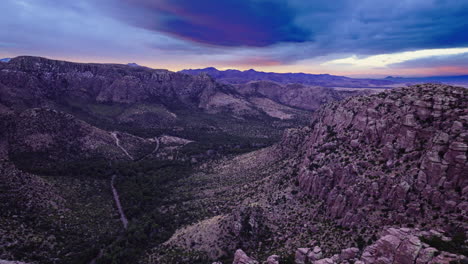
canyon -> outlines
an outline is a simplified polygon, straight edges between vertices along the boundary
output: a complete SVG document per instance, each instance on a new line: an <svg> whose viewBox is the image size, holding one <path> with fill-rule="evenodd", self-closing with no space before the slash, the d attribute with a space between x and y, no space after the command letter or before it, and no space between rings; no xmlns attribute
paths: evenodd
<svg viewBox="0 0 468 264"><path fill-rule="evenodd" d="M468 92L466 88L442 84L424 84L396 87L390 82L332 76L303 76L248 72L223 72L215 70L171 72L132 65L76 63L35 57L16 57L0 65L0 262L18 261L32 264L51 263L223 263L246 264L265 263L329 264L336 263L467 263L468 203Z"/></svg>

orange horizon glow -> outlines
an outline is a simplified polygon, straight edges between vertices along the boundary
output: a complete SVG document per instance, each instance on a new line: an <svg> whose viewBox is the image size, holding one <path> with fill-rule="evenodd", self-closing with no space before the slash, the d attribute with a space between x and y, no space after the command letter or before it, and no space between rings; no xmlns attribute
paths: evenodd
<svg viewBox="0 0 468 264"><path fill-rule="evenodd" d="M329 74L357 78L382 78L388 76L415 77L445 76L468 75L468 67L458 66L444 66L416 68L375 68L363 69L356 66L356 70L350 69L339 69L339 67L321 67L321 65L289 64L283 64L279 61L271 60L264 57L255 57L244 59L233 60L225 62L217 62L212 64L200 63L192 63L174 62L156 63L152 60L139 60L133 61L129 60L115 59L104 57L80 56L81 57L69 56L39 56L51 59L82 63L122 64L125 64L134 62L140 65L155 69L165 69L175 72L186 69L200 69L210 67L214 67L221 70L233 69L243 71L253 69L257 71L283 73ZM9 54L0 53L1 58L9 57L12 58L23 55L12 56ZM36 56L34 55L24 55L25 56Z"/></svg>

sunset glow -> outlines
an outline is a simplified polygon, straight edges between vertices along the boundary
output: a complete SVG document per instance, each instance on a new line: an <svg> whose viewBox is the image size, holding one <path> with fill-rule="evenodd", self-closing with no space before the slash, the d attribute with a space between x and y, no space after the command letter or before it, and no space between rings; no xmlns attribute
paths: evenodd
<svg viewBox="0 0 468 264"><path fill-rule="evenodd" d="M141 0L136 1L118 0L93 1L23 0L6 0L1 2L0 57L13 57L21 55L30 55L82 62L136 63L155 68L163 68L175 71L190 68L216 67L222 69L254 69L262 71L320 73L368 76L445 74L449 75L468 74L468 36L460 32L468 32L466 13L468 1L444 2L415 0L402 2L382 1L377 5L370 1L339 0L331 6L327 1L284 0L254 1L247 0L233 1L206 0L202 1L180 0L175 1L163 0L159 1Z"/></svg>

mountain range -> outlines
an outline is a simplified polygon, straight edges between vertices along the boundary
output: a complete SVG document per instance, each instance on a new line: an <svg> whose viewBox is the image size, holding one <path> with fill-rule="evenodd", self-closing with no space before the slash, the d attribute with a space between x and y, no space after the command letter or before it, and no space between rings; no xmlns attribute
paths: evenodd
<svg viewBox="0 0 468 264"><path fill-rule="evenodd" d="M174 72L127 65L66 62L37 57L21 56L0 64L0 241L0 263L108 263L155 263L278 264L332 264L345 263L394 264L466 263L468 252L467 236L468 228L468 89L441 84L421 84L388 89L379 89L390 82L325 75L276 74L252 72Z"/></svg>
<svg viewBox="0 0 468 264"><path fill-rule="evenodd" d="M197 75L203 73L210 75L219 82L231 84L243 84L252 81L271 81L284 84L289 84L293 83L307 85L326 87L368 88L389 88L396 87L403 84L440 83L463 85L468 85L468 76L464 75L454 76L438 76L416 77L397 77L389 76L383 79L363 79L324 74L290 73L284 73L264 72L252 70L243 71L235 70L227 70L221 71L212 67L201 69L194 69L182 70L181 72L193 75Z"/></svg>
<svg viewBox="0 0 468 264"><path fill-rule="evenodd" d="M371 88L384 88L396 84L390 80L364 79L355 79L347 77L324 74L289 73L262 72L253 70L253 69L244 71L234 70L229 70L221 71L211 67L203 69L190 69L180 71L183 73L194 75L198 75L202 73L208 74L221 83L240 84L252 81L258 81L260 80L271 81L283 84L297 83L305 85L328 87L339 87L360 88L364 87Z"/></svg>
<svg viewBox="0 0 468 264"><path fill-rule="evenodd" d="M454 76L438 76L416 77L397 77L389 76L384 79L387 80L400 83L405 82L409 82L413 83L417 82L420 83L424 82L431 83L429 82L448 83L455 83L464 84L468 83L468 75L458 75Z"/></svg>

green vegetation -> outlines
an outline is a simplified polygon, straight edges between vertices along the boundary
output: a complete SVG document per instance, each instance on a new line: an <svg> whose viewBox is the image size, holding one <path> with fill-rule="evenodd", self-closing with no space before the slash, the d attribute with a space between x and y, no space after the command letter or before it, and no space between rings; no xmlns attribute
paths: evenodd
<svg viewBox="0 0 468 264"><path fill-rule="evenodd" d="M134 163L122 163L114 165L118 175L116 187L119 191L121 201L130 224L128 229L117 238L106 250L99 263L132 263L146 251L169 239L175 230L183 225L189 224L199 219L200 208L183 208L173 207L176 212L169 210L162 210L191 199L189 195L174 195L173 190L178 185L178 180L188 176L191 171L191 167L184 163L178 162L169 162L141 161Z"/></svg>

